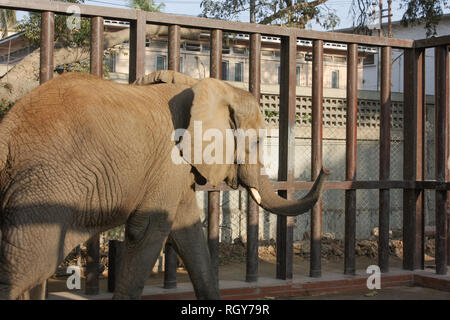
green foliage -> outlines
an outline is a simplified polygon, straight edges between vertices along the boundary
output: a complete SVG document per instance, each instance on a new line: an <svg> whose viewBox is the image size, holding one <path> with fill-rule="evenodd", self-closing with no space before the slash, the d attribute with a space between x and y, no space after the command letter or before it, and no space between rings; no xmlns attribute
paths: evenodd
<svg viewBox="0 0 450 320"><path fill-rule="evenodd" d="M294 27L305 28L309 21L314 20L325 29L333 29L339 23L339 19L333 10L326 6L327 0L308 1L276 0L272 1L260 0L254 0L254 12L249 14L255 17L255 23L283 25ZM201 4L202 10L202 16L210 18L229 20L237 20L242 13L249 11L252 0L202 0Z"/></svg>
<svg viewBox="0 0 450 320"><path fill-rule="evenodd" d="M427 37L430 37L436 35L436 28L439 23L442 16L445 8L449 9L448 0L401 0L400 7L402 9L406 9L402 19L402 24L406 27L410 25L425 24L426 33Z"/></svg>
<svg viewBox="0 0 450 320"><path fill-rule="evenodd" d="M420 24L424 24L427 37L436 35L436 27L439 23L445 9L449 9L449 0L398 0L399 9L403 11L402 21L402 25L406 27L411 25L412 26ZM371 34L371 31L367 28L369 7L372 7L373 0L353 0L352 4L352 8L355 32L360 33Z"/></svg>
<svg viewBox="0 0 450 320"><path fill-rule="evenodd" d="M81 18L80 29L76 29L70 30L67 26L67 15L55 15L55 43L62 47L66 47L70 46L77 47L84 47L89 45L90 41L90 20L86 18ZM38 47L40 44L41 15L37 13L30 13L30 15L24 18L17 26L17 31L24 32L25 39L29 40L32 45ZM60 1L74 3L84 3L85 0L58 0Z"/></svg>
<svg viewBox="0 0 450 320"><path fill-rule="evenodd" d="M0 101L0 120L5 116L7 112L14 104L14 103L3 99L1 100Z"/></svg>
<svg viewBox="0 0 450 320"><path fill-rule="evenodd" d="M165 5L164 3L160 3L159 5L156 5L153 0L130 0L129 3L131 7L144 11L153 12L160 12L164 9Z"/></svg>
<svg viewBox="0 0 450 320"><path fill-rule="evenodd" d="M265 110L264 111L266 117L271 118L279 116L279 111Z"/></svg>

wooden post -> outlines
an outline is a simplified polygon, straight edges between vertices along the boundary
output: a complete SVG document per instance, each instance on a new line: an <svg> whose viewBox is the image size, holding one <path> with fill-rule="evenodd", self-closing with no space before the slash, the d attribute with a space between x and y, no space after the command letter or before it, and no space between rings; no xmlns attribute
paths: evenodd
<svg viewBox="0 0 450 320"><path fill-rule="evenodd" d="M423 180L423 142L424 131L423 110L424 106L423 77L423 69L424 49L406 49L404 61L405 65L404 72L404 154L404 180L409 181L418 181ZM413 189L404 189L403 194L403 241L404 247L403 268L409 270L420 269L424 269L424 235L423 190L411 188Z"/></svg>
<svg viewBox="0 0 450 320"><path fill-rule="evenodd" d="M129 83L134 83L138 79L145 75L145 59L146 37L146 17L145 12L137 11L137 19L130 22L130 50L129 73Z"/></svg>
<svg viewBox="0 0 450 320"><path fill-rule="evenodd" d="M445 131L448 129L449 109L449 67L450 63L449 58L448 45L435 47L435 128L436 154L435 158L436 162L436 180L440 182L445 182L448 169L447 144L448 132ZM442 275L447 274L448 246L448 237L447 204L447 195L448 191L444 190L435 190L436 208L436 215L435 219L436 223L435 249L436 263L436 273Z"/></svg>
<svg viewBox="0 0 450 320"><path fill-rule="evenodd" d="M346 134L346 181L352 181L356 180L357 161L357 117L358 95L358 44L349 44L347 55L347 111ZM356 230L356 189L345 190L345 229L344 274L355 275L355 252Z"/></svg>
<svg viewBox="0 0 450 320"><path fill-rule="evenodd" d="M296 67L296 57L297 41L296 37L290 36L283 36L281 39L281 58L280 67L281 71L280 96L279 131L279 165L278 180L283 181L287 181L287 191L279 191L279 195L289 199L293 199L293 193L295 154L295 127L296 121L295 117L296 99ZM291 279L293 274L293 233L294 217L277 216L277 270L276 277L279 279Z"/></svg>
<svg viewBox="0 0 450 320"><path fill-rule="evenodd" d="M380 128L380 155L379 178L382 182L390 179L390 159L391 137L391 64L391 47L383 47L381 50L381 75ZM378 251L378 262L381 272L389 272L389 256L390 202L390 189L379 189L379 228Z"/></svg>
<svg viewBox="0 0 450 320"><path fill-rule="evenodd" d="M41 28L40 51L40 85L52 79L54 71L54 12L41 12Z"/></svg>
<svg viewBox="0 0 450 320"><path fill-rule="evenodd" d="M323 40L314 40L313 45L313 59L312 92L312 136L311 179L314 180L318 177L322 166L322 144L323 134L322 130L323 112ZM311 253L310 262L310 277L321 277L321 250L322 228L322 202L320 198L311 211L311 242L310 249Z"/></svg>
<svg viewBox="0 0 450 320"><path fill-rule="evenodd" d="M255 201L248 194L247 215L247 248L246 281L249 282L254 282L258 280L258 257L259 239L258 235L259 223L259 207ZM250 54L249 77L249 90L255 97L259 104L260 99L261 73L261 34L250 34Z"/></svg>
<svg viewBox="0 0 450 320"><path fill-rule="evenodd" d="M94 295L99 293L99 279L100 239L99 234L93 237L86 243L87 247L87 255L86 280L85 293ZM91 18L91 35L90 68L90 73L98 77L102 78L103 74L103 32L104 27L103 18L99 17Z"/></svg>

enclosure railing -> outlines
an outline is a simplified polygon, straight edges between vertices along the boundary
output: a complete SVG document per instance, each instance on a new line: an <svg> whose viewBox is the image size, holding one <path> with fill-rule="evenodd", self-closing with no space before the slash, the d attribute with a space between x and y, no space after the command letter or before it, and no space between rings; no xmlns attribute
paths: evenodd
<svg viewBox="0 0 450 320"><path fill-rule="evenodd" d="M274 182L274 186L283 197L293 198L294 191L309 189L314 182L295 181L294 174L295 155L296 87L296 62L297 39L307 39L313 41L312 126L312 181L317 177L322 166L322 115L324 42L347 43L347 71L346 175L346 181L328 181L324 189L345 190L345 256L344 273L355 274L356 196L357 189L379 189L379 265L382 272L389 272L389 206L391 189L403 189L403 239L404 247L403 268L409 270L424 269L424 189L434 190L436 198L436 274L446 274L450 253L448 218L450 207L447 196L450 185L448 160L449 156L449 52L450 36L415 41L329 32L323 32L281 27L189 17L176 15L84 5L78 5L81 16L91 18L91 73L102 77L103 33L103 18L130 22L130 56L129 79L130 83L145 74L145 61L146 24L167 25L169 30L168 61L169 69L179 71L180 65L180 27L209 30L211 35L210 64L210 77L221 79L222 43L223 32L250 34L249 92L260 99L261 35L281 37L281 70L279 128L279 161L278 182ZM358 62L358 45L381 47L380 173L378 181L356 181ZM392 48L404 49L404 164L403 181L390 180L389 167L390 161L391 57ZM0 8L40 12L42 16L40 82L44 83L53 77L54 14L68 15L70 3L30 0L0 0ZM436 112L435 139L436 179L431 181L424 181L424 144L425 52L426 48L435 48L435 108ZM293 218L277 217L277 278L284 279L292 278L293 268ZM227 186L197 186L197 190L208 191L208 240L214 271L218 272L219 219L220 211L220 190L229 190ZM248 204L247 269L247 281L256 281L258 276L258 207L250 197ZM311 212L311 231L310 276L321 277L321 205L319 201ZM87 293L98 293L98 238L89 240L88 250ZM166 283L169 287L175 284L175 254L166 249Z"/></svg>

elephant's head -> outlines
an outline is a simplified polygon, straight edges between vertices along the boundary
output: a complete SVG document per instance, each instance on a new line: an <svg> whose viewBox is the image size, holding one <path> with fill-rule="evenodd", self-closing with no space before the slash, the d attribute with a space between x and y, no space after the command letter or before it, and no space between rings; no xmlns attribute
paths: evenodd
<svg viewBox="0 0 450 320"><path fill-rule="evenodd" d="M299 200L287 200L277 195L266 175L262 174L263 164L259 151L264 141L260 141L259 130L265 127L263 118L256 99L249 92L239 89L219 80L210 78L197 81L191 86L193 97L188 127L181 141L181 150L183 158L191 164L211 185L217 185L224 181L235 190L240 184L247 189L258 204L266 210L280 215L295 216L310 210L320 197L325 181L329 173L326 169L322 169L311 190L305 197ZM174 81L160 81L164 76L152 75L154 82L169 82L176 83L175 76L180 74L169 72L170 78ZM182 75L180 82L185 85L186 78L193 79Z"/></svg>

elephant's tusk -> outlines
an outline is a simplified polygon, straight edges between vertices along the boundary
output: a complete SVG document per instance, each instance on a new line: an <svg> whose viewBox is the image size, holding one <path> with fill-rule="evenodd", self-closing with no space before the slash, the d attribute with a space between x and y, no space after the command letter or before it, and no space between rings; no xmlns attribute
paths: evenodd
<svg viewBox="0 0 450 320"><path fill-rule="evenodd" d="M261 197L258 190L254 188L250 188L250 191L254 199L257 203L259 206L261 203Z"/></svg>

